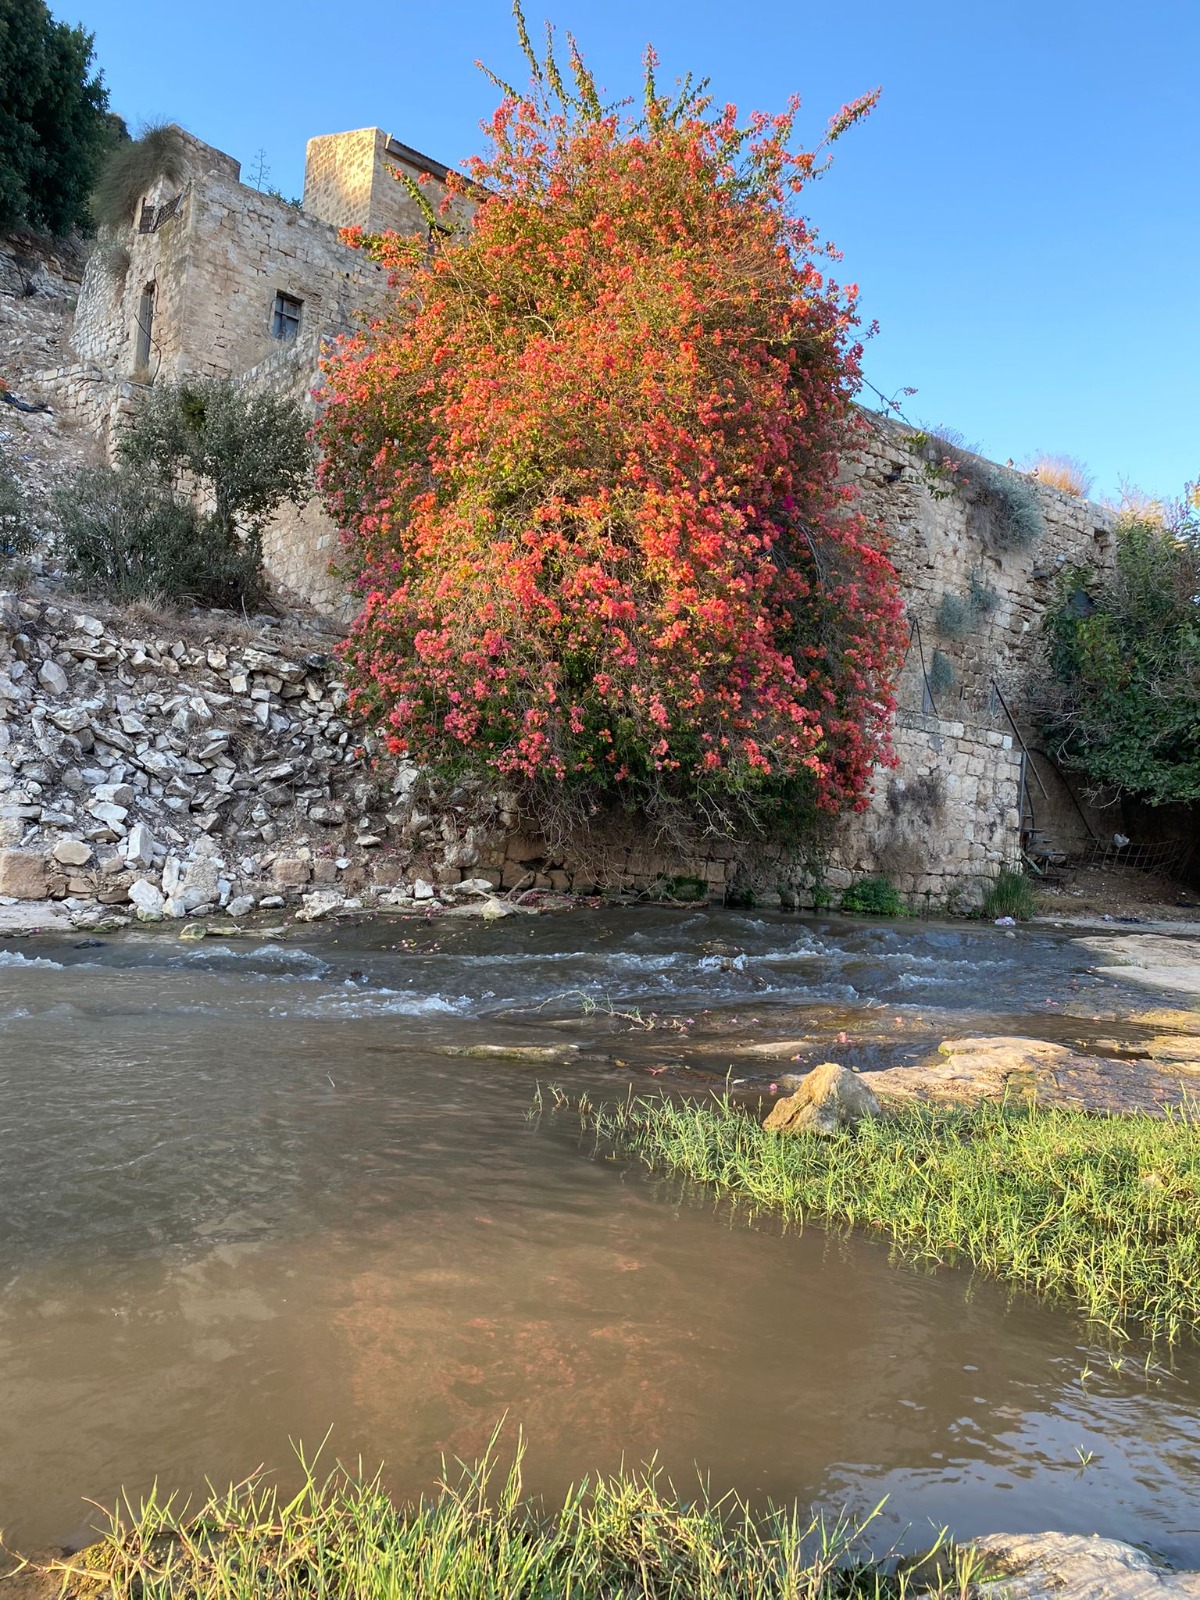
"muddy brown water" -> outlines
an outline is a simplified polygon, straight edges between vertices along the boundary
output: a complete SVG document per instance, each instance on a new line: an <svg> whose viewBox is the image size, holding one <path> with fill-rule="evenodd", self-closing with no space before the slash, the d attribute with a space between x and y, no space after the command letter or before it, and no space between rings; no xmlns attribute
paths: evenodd
<svg viewBox="0 0 1200 1600"><path fill-rule="evenodd" d="M0 949L0 1524L9 1543L29 1549L83 1542L96 1516L85 1503L162 1485L194 1492L265 1464L291 1479L289 1439L376 1466L401 1495L432 1486L440 1456L478 1453L501 1415L526 1431L530 1485L553 1494L587 1470L657 1457L683 1489L703 1470L714 1488L864 1512L888 1495L879 1537L1053 1529L1126 1537L1185 1564L1200 1565L1200 1354L1192 1347L1144 1372L1145 1348L1112 1349L1073 1315L948 1269L931 1275L893 1262L878 1241L752 1221L688 1187L597 1156L570 1115L528 1116L537 1079L600 1095L669 1090L778 1071L733 1054L745 1042L807 1031L866 1067L915 1058L931 1039L969 1027L1132 1045L1137 1031L1112 1019L1135 998L1088 974L1088 956L1062 934L923 924L891 925L720 912L629 909L473 924L403 921L187 944L161 929L101 941L27 941ZM564 1066L446 1057L439 1049L495 1042L580 1047Z"/></svg>

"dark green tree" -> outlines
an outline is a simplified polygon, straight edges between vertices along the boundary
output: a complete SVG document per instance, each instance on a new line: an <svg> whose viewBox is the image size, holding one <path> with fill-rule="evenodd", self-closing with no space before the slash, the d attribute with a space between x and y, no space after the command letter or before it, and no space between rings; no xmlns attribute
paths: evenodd
<svg viewBox="0 0 1200 1600"><path fill-rule="evenodd" d="M1200 801L1200 529L1189 515L1166 521L1134 516L1119 526L1116 566L1109 572L1072 571L1065 576L1057 607L1047 616L1048 667L1031 695L1053 758L1079 772L1097 789L1112 789L1153 804Z"/></svg>
<svg viewBox="0 0 1200 1600"><path fill-rule="evenodd" d="M55 21L43 0L0 0L0 229L24 225L62 235L88 221L88 198L99 162L112 143L124 133L124 125L108 113L108 96L100 72L93 70L93 36L82 28Z"/></svg>

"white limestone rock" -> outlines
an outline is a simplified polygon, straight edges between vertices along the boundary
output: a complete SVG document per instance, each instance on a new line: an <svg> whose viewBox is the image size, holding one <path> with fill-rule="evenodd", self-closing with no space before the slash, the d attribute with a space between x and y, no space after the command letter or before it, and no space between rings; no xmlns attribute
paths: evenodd
<svg viewBox="0 0 1200 1600"><path fill-rule="evenodd" d="M68 692L69 682L66 672L53 660L46 660L41 666L38 673L38 681L44 689L55 696L59 696Z"/></svg>
<svg viewBox="0 0 1200 1600"><path fill-rule="evenodd" d="M91 845L80 839L69 838L58 841L54 846L51 853L55 861L63 865L75 867L85 866L91 861L93 853Z"/></svg>
<svg viewBox="0 0 1200 1600"><path fill-rule="evenodd" d="M139 920L154 921L161 920L164 915L166 902L161 890L148 879L139 878L129 887L129 898L136 910Z"/></svg>

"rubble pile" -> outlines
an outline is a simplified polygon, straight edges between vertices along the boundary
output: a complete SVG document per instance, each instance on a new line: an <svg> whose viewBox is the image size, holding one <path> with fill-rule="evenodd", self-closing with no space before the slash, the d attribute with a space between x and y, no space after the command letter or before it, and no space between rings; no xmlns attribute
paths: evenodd
<svg viewBox="0 0 1200 1600"><path fill-rule="evenodd" d="M176 638L116 614L93 614L67 602L0 592L0 905L53 900L76 928L135 918L156 920L296 906L300 916L315 917L377 903L449 903L500 885L505 851L494 848L493 832L516 821L490 796L468 786L436 797L415 765L384 759L347 717L346 691L326 636L301 628L216 620Z"/></svg>

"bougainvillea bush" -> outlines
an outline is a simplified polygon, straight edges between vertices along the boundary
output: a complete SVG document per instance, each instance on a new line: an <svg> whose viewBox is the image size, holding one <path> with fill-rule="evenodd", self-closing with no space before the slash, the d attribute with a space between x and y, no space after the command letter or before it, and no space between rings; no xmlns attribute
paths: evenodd
<svg viewBox="0 0 1200 1600"><path fill-rule="evenodd" d="M351 235L392 269L394 309L329 360L320 433L323 493L345 536L364 600L345 650L356 706L385 730L390 746L438 769L485 773L523 792L535 811L567 796L588 807L617 798L659 822L686 815L698 831L734 831L804 807L814 815L860 804L873 764L889 758L888 729L900 638L900 606L893 567L836 476L859 373L853 291L835 286L810 227L794 213L795 195L819 169L818 152L792 150L795 110L741 124L688 87L672 100L658 92L649 55L643 106L604 108L573 45L567 71L527 50L535 76L526 95L507 89L489 129L491 147L446 209L476 201L472 224L422 241ZM870 96L834 119L834 138L869 108Z"/></svg>

